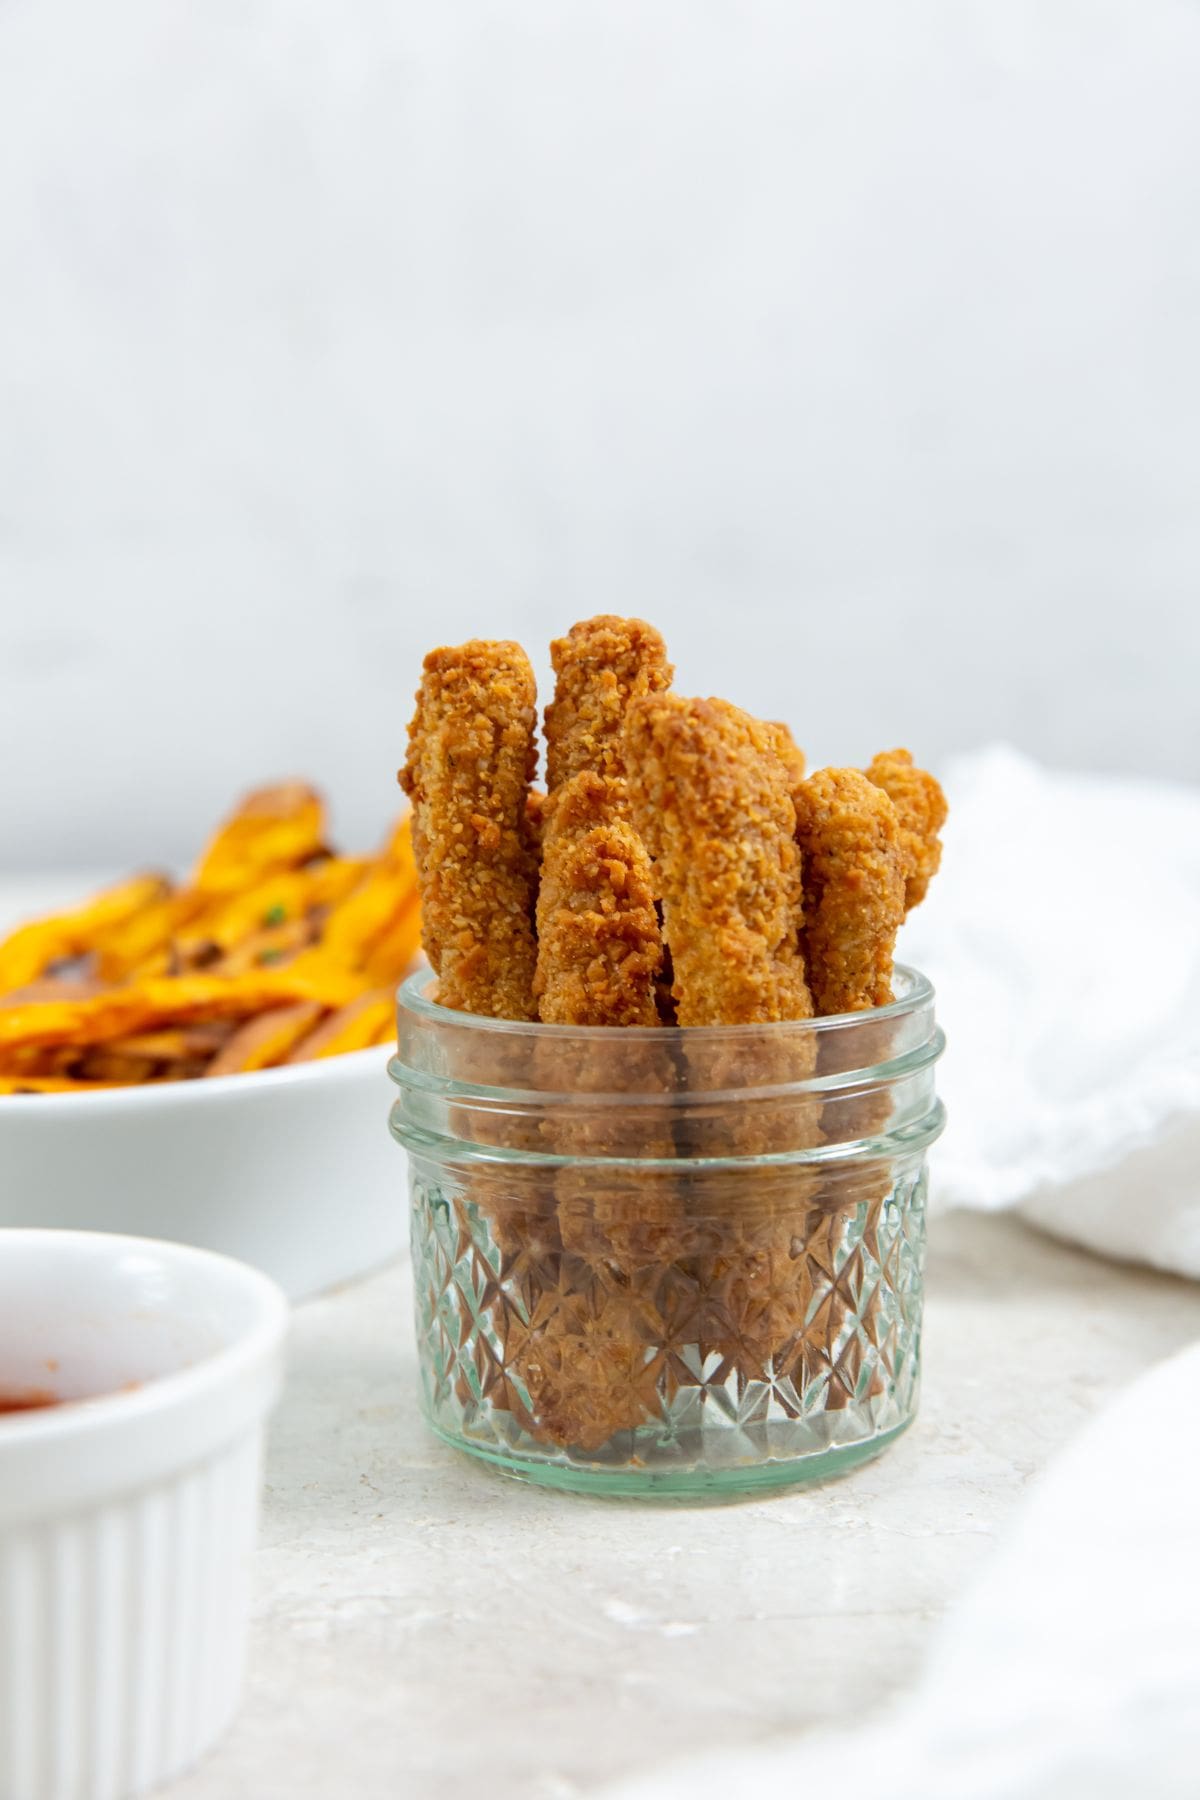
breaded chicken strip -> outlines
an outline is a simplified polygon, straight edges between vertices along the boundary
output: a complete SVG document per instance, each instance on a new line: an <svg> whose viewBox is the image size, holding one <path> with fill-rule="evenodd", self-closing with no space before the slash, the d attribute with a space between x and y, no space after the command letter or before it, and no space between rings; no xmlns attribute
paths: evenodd
<svg viewBox="0 0 1200 1800"><path fill-rule="evenodd" d="M803 871L805 956L809 981L818 1015L857 1011L889 1003L895 938L904 916L905 876L909 866L894 805L885 791L854 769L821 769L796 789L797 833Z"/></svg>
<svg viewBox="0 0 1200 1800"><path fill-rule="evenodd" d="M662 940L651 887L649 858L628 820L628 799L622 775L621 731L629 698L666 689L673 674L660 633L642 621L605 615L579 622L550 648L556 676L555 698L546 711L548 797L541 883L546 896L538 911L539 953L537 988L543 1021L581 1025L654 1025L659 1018L652 988L662 969Z"/></svg>
<svg viewBox="0 0 1200 1800"><path fill-rule="evenodd" d="M662 964L662 946L652 887L650 859L640 838L624 820L623 782L584 770L558 789L544 841L542 874L537 906L538 956L534 990L543 1022L579 1026L656 1026L658 1019L654 986Z"/></svg>
<svg viewBox="0 0 1200 1800"><path fill-rule="evenodd" d="M541 789L531 788L526 798L525 818L526 838L530 853L536 863L540 866L548 805L548 796Z"/></svg>
<svg viewBox="0 0 1200 1800"><path fill-rule="evenodd" d="M819 1015L864 1010L890 1002L895 937L904 915L905 878L911 867L894 805L885 791L854 769L819 770L796 791L797 827L804 873L805 938L809 977ZM799 1344L805 1381L825 1383L827 1410L837 1411L849 1404L863 1381L874 1394L879 1375L863 1373L861 1341L887 1329L875 1294L864 1298L853 1277L857 1250L841 1276L835 1276L850 1217L865 1208L869 1231L875 1230L893 1180L888 1163L845 1164L828 1175L811 1219L808 1254L824 1302L808 1319ZM874 1138L885 1130L892 1106L888 1090L869 1089L826 1100L822 1121L825 1137L840 1142ZM892 1026L884 1020L860 1027L852 1040L856 1059L883 1063L891 1053ZM847 1046L834 1035L821 1045L821 1075L832 1075L844 1069ZM856 1331L845 1329L848 1318L858 1319Z"/></svg>
<svg viewBox="0 0 1200 1800"><path fill-rule="evenodd" d="M684 1027L808 1020L813 1012L798 941L802 891L789 776L777 731L724 702L660 696L634 701L626 724L626 761L634 818L655 857L664 910L664 935L672 952L679 1023ZM694 1295L693 1329L703 1352L757 1380L779 1359L793 1356L810 1296L803 1250L803 1224L814 1180L803 1167L782 1165L778 1169L690 1171L686 1190L688 1215L678 1233L675 1270ZM738 1159L802 1149L818 1142L818 1104L814 1096L788 1091L813 1075L814 1038L801 1028L736 1038L699 1032L684 1037L687 1086L691 1093L742 1090L738 1102L693 1112L674 1128L680 1155Z"/></svg>
<svg viewBox="0 0 1200 1800"><path fill-rule="evenodd" d="M623 740L634 823L654 857L664 911L664 935L672 951L678 1019L683 1026L766 1022L810 1017L813 1011L796 935L801 906L799 859L787 775L770 734L762 725L726 702L657 694L631 700Z"/></svg>
<svg viewBox="0 0 1200 1800"><path fill-rule="evenodd" d="M805 777L807 764L804 752L796 743L793 734L786 723L777 721L763 721L763 729L769 736L776 753L786 769L788 779L789 793L793 794Z"/></svg>
<svg viewBox="0 0 1200 1800"><path fill-rule="evenodd" d="M426 656L401 784L413 802L414 845L418 864L425 950L439 977L438 1000L449 1008L509 1019L536 1019L533 985L536 956L533 921L536 873L527 828L528 787L536 764L534 675L523 650L516 643L474 640L460 647L436 649Z"/></svg>
<svg viewBox="0 0 1200 1800"><path fill-rule="evenodd" d="M558 790L548 826L538 912L539 950L535 985L544 1022L577 1026L658 1027L657 995L663 952L648 855L640 837L624 818L623 781L582 771ZM620 1265L627 1279L667 1237L668 1226L681 1214L681 1202L672 1182L628 1183L606 1168L597 1172L587 1159L623 1155L671 1158L673 1151L668 1109L588 1103L587 1094L662 1093L675 1085L671 1047L656 1035L651 1042L640 1036L627 1043L577 1038L539 1044L546 1087L580 1098L556 1106L543 1124L549 1149L581 1159L560 1169L555 1179L562 1244L594 1264Z"/></svg>
<svg viewBox="0 0 1200 1800"><path fill-rule="evenodd" d="M619 1431L631 1430L662 1414L658 1385L665 1358L661 1347L647 1343L639 1328L639 1313L626 1295L599 1281L584 1263L570 1258L559 1290L539 1296L525 1325L514 1312L504 1349L505 1368L509 1378L512 1410L537 1441L587 1451L597 1450Z"/></svg>
<svg viewBox="0 0 1200 1800"><path fill-rule="evenodd" d="M940 865L942 848L938 835L947 817L947 803L941 786L932 775L914 766L911 754L906 748L876 755L866 771L867 779L888 794L895 806L908 865L906 880L905 911L910 911L924 898L930 881Z"/></svg>
<svg viewBox="0 0 1200 1800"><path fill-rule="evenodd" d="M661 634L643 620L602 615L577 623L566 636L551 643L551 656L556 678L555 697L546 709L547 785L551 794L585 768L606 777L623 774L621 735L626 708L632 698L669 689L673 674Z"/></svg>
<svg viewBox="0 0 1200 1800"><path fill-rule="evenodd" d="M557 688L546 713L548 802L539 916L538 993L543 1021L578 1025L655 1026L658 1022L657 990L663 965L662 933L651 884L651 863L641 839L629 823L620 736L628 699L668 687L673 673L659 632L642 621L603 616L580 622L550 647ZM561 1170L557 1182L564 1245L594 1257L624 1256L645 1227L627 1195L598 1190L585 1164ZM656 1093L667 1079L668 1053L639 1044L618 1070L606 1046L572 1045L569 1070L556 1052L558 1082L576 1092L601 1091L630 1083ZM617 1154L605 1113L584 1107L578 1117L561 1111L552 1124L555 1149L574 1154ZM645 1119L645 1154L672 1154L666 1116Z"/></svg>

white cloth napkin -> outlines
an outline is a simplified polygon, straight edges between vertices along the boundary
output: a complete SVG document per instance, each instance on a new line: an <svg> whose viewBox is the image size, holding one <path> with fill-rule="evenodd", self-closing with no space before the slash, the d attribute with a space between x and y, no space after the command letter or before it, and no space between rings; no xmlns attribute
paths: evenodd
<svg viewBox="0 0 1200 1800"><path fill-rule="evenodd" d="M1200 1277L1200 791L1135 779L1050 772L1002 746L958 759L943 772L951 807L942 871L903 931L899 954L932 977L949 1045L938 1079L950 1116L945 1137L934 1151L933 1188L938 1203L988 1209L1015 1207L1047 1228L1103 1253Z"/></svg>
<svg viewBox="0 0 1200 1800"><path fill-rule="evenodd" d="M1194 1626L1200 1567L1195 1495L1200 1478L1200 1430L1194 1398L1200 1386L1200 1346L1194 1346L1136 1381L1056 1460L1034 1486L984 1574L947 1616L917 1689L875 1723L852 1732L820 1734L764 1751L733 1753L652 1773L608 1792L607 1800L728 1800L732 1794L786 1800L818 1793L854 1800L1113 1800L1192 1800L1197 1792L1197 1697L1200 1693L1200 1634Z"/></svg>
<svg viewBox="0 0 1200 1800"><path fill-rule="evenodd" d="M935 1154L934 1192L942 1204L1021 1210L1058 1233L1101 1251L1200 1276L1200 793L1141 781L1051 773L1000 747L958 760L944 772L953 811L942 874L905 930L900 954L932 977L951 1047L939 1075L951 1122ZM609 1791L608 1800L726 1800L734 1793L789 1800L819 1791L850 1800L1060 1800L1190 1800L1197 1792L1197 1700L1200 1684L1198 1485L1200 1481L1200 1344L1139 1379L1054 1462L1032 1489L994 1558L942 1624L917 1687L868 1726L670 1767Z"/></svg>

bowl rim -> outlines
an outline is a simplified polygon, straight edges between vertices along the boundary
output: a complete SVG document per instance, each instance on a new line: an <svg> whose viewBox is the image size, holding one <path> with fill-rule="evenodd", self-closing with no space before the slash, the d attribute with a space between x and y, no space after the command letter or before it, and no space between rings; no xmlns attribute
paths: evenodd
<svg viewBox="0 0 1200 1800"><path fill-rule="evenodd" d="M229 1343L179 1369L144 1380L131 1388L0 1415L0 1472L8 1456L41 1445L72 1445L84 1452L88 1442L120 1425L149 1425L215 1389L237 1384L272 1355L286 1335L290 1313L288 1300L276 1282L254 1266L222 1253L168 1240L112 1233L45 1227L0 1227L0 1250L15 1239L54 1256L60 1245L87 1245L110 1252L113 1258L133 1253L209 1271L213 1286L237 1287L250 1297L255 1312L251 1325Z"/></svg>
<svg viewBox="0 0 1200 1800"><path fill-rule="evenodd" d="M57 1115L64 1106L74 1112L81 1106L96 1108L106 1105L126 1108L202 1104L201 1096L212 1102L242 1093L258 1093L264 1090L343 1078L382 1059L382 1068L396 1051L392 1041L305 1062L180 1081L99 1087L94 1091L0 1095L0 1131L5 1115Z"/></svg>

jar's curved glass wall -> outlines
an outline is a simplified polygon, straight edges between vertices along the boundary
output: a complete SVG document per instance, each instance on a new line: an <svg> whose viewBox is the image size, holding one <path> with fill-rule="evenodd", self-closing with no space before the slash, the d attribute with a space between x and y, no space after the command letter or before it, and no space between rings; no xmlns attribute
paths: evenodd
<svg viewBox="0 0 1200 1800"><path fill-rule="evenodd" d="M427 970L401 988L392 1130L409 1154L416 1319L424 1405L430 1424L446 1440L530 1480L615 1493L742 1491L837 1473L879 1450L913 1419L918 1397L927 1149L943 1126L932 1075L942 1047L929 984L914 971L897 970L895 1004L863 1014L771 1026L616 1031L512 1023L453 1013L429 1001Z"/></svg>

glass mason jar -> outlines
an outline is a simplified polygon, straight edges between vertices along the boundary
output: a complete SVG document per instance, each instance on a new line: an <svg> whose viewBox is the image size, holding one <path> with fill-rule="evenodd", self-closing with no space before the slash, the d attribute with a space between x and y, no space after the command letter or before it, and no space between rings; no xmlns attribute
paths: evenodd
<svg viewBox="0 0 1200 1800"><path fill-rule="evenodd" d="M932 1078L944 1041L934 1019L932 987L918 972L896 968L894 1004L871 1011L796 1023L683 1029L590 1029L494 1020L443 1009L427 997L428 969L400 988L392 1132L409 1154L416 1322L425 1414L439 1437L518 1476L552 1486L623 1495L747 1492L837 1474L881 1450L913 1420L918 1397L927 1149L944 1125Z"/></svg>

